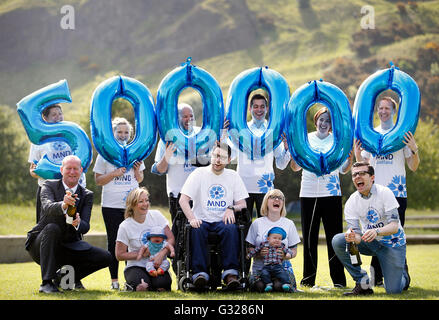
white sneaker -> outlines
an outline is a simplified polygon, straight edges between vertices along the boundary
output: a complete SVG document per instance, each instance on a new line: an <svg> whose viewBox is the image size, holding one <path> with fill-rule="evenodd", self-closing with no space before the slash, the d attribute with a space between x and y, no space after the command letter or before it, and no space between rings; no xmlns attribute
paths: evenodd
<svg viewBox="0 0 439 320"><path fill-rule="evenodd" d="M117 281L115 281L111 283L111 289L114 290L120 290L119 282Z"/></svg>

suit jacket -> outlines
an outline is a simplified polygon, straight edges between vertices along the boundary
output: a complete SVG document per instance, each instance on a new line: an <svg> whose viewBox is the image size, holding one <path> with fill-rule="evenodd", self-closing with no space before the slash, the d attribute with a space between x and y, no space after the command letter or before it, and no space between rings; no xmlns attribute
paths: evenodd
<svg viewBox="0 0 439 320"><path fill-rule="evenodd" d="M41 201L41 207L40 220L34 228L28 232L25 247L27 251L30 245L47 224L54 223L58 225L62 231L62 235L61 245L74 250L86 250L92 247L91 245L82 240L82 235L88 232L90 228L90 221L93 202L93 192L79 185L76 192L79 198L77 205L77 210L81 220L77 231L72 225L66 223L64 212L62 208L62 204L65 193L65 189L61 179L57 180L46 180L42 187L40 195Z"/></svg>

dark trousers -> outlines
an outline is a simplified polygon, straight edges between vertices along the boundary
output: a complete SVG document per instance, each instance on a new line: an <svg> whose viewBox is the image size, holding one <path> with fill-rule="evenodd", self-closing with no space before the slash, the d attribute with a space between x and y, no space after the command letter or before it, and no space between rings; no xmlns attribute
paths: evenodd
<svg viewBox="0 0 439 320"><path fill-rule="evenodd" d="M191 258L191 264L194 275L195 274L203 272L208 273L208 233L213 232L217 233L220 239L221 251L221 258L224 271L229 270L239 270L239 236L237 224L225 224L223 221L210 223L203 221L199 228L191 228L191 247L192 251Z"/></svg>
<svg viewBox="0 0 439 320"><path fill-rule="evenodd" d="M287 272L283 267L283 265L279 263L280 264L274 264L264 265L264 266L261 272L261 278L265 285L269 284L273 285L273 279L278 279L283 284L290 284L290 279Z"/></svg>
<svg viewBox="0 0 439 320"><path fill-rule="evenodd" d="M107 248L110 253L112 257L109 267L110 274L112 279L118 279L118 274L119 262L115 256L115 247L118 229L120 224L124 221L124 213L125 209L121 208L114 208L102 207L102 212L107 234Z"/></svg>
<svg viewBox="0 0 439 320"><path fill-rule="evenodd" d="M40 219L41 205L40 193L41 191L41 186L38 186L36 196L36 223L38 223Z"/></svg>
<svg viewBox="0 0 439 320"><path fill-rule="evenodd" d="M301 284L309 286L314 286L316 277L318 260L318 243L320 224L321 220L323 223L327 246L327 250L329 262L330 275L334 285L346 286L346 279L343 265L336 256L331 243L333 237L337 234L343 232L342 200L341 196L333 196L329 197L309 198L300 197L301 205L301 219L303 239L304 257L303 277Z"/></svg>
<svg viewBox="0 0 439 320"><path fill-rule="evenodd" d="M373 268L375 284L376 284L376 281L382 281L383 277L383 273L377 257L378 256L372 256L371 263L371 269ZM407 198L396 197L397 202L398 200L399 206L398 211L400 222L401 220L401 225L404 226L405 220L405 213L407 206Z"/></svg>
<svg viewBox="0 0 439 320"><path fill-rule="evenodd" d="M163 289L171 291L172 278L167 270L163 275L155 277L151 277L146 270L146 268L144 267L133 266L125 269L124 274L125 279L128 285L132 287L135 292L137 286L140 284L142 279L146 283L148 283L148 288L151 290L155 290L161 288L165 288Z"/></svg>
<svg viewBox="0 0 439 320"><path fill-rule="evenodd" d="M253 217L253 208L256 207L257 218L261 217L260 211L265 194L263 193L250 193L248 198L246 198L246 201L247 209L252 219Z"/></svg>
<svg viewBox="0 0 439 320"><path fill-rule="evenodd" d="M62 235L61 228L57 225L52 223L45 226L28 248L31 258L40 265L42 280L45 281L55 279L56 275L56 271L65 265L69 265L74 268L75 276L75 283L88 275L96 271L106 267L110 264L111 256L109 252L100 248L91 246L86 250L79 251L66 248L61 243Z"/></svg>

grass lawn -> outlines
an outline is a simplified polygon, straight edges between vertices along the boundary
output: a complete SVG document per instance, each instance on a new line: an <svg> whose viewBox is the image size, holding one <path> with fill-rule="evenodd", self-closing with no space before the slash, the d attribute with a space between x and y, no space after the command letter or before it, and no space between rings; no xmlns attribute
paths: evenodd
<svg viewBox="0 0 439 320"><path fill-rule="evenodd" d="M73 291L58 295L46 295L37 293L41 280L39 265L32 263L0 264L0 300L129 300L257 300L353 300L439 300L439 267L437 263L439 259L439 245L413 245L408 247L407 257L410 274L412 279L410 289L402 294L392 295L386 295L384 288L374 288L375 294L371 296L356 298L346 298L341 295L345 290L335 289L329 290L332 286L329 273L326 250L325 246L319 245L319 263L316 284L320 289L301 288L305 292L297 293L278 293L262 294L245 292L227 293L222 292L196 293L185 293L177 291L175 278L173 278L173 286L171 292L156 293L152 292L116 292L109 290L110 278L108 269L101 270L84 279L83 283L87 290L77 292ZM298 255L292 262L298 282L302 279L302 250L300 246ZM363 255L363 269L369 270L370 258ZM346 271L349 289L355 285ZM120 263L120 282L123 283L123 264Z"/></svg>
<svg viewBox="0 0 439 320"><path fill-rule="evenodd" d="M160 293L146 292L141 293L123 292L114 292L110 290L110 278L108 269L101 270L84 279L83 283L87 290L82 292L67 292L61 295L48 296L37 293L41 278L39 266L33 263L0 264L0 300L128 300L222 300L257 300L261 299L278 300L350 300L342 296L343 290L331 290L332 284L329 274L326 246L319 245L319 253L318 272L316 281L317 289L301 288L304 292L292 294L280 293L263 294L249 293L233 293L213 292L201 294L197 293L185 293L178 291L175 276L173 280L173 287L171 292ZM410 274L412 278L410 290L399 295L386 295L384 288L374 288L375 293L372 297L356 298L354 300L439 300L439 245L409 245L407 249L407 256ZM0 235L23 235L34 226L35 210L32 205L17 206L5 204L0 204ZM100 206L96 204L93 208L90 233L105 232ZM303 247L299 244L298 255L292 262L298 283L302 279ZM406 215L429 215L438 214L438 212L428 212L409 209ZM369 271L370 257L363 256L363 269ZM169 214L167 208L161 207L152 207L158 209L169 219ZM120 283L124 284L123 271L124 264L120 263ZM354 284L347 271L348 288L352 288Z"/></svg>

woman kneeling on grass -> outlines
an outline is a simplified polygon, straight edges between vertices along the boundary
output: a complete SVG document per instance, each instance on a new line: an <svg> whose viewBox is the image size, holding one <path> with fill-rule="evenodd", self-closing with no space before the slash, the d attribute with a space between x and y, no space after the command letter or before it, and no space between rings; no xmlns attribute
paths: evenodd
<svg viewBox="0 0 439 320"><path fill-rule="evenodd" d="M127 261L124 274L128 287L136 291L140 291L155 290L160 291L171 290L172 279L168 271L161 275L154 277L149 274L145 268L149 255L149 251L143 248L148 240L148 235L152 229L159 227L164 230L168 243L174 245L175 241L174 237L169 227L167 219L157 210L150 210L149 193L146 188L142 187L131 191L127 197L125 215L125 220L120 224L116 241L116 258L120 261ZM167 257L169 251L166 246L154 256L154 265L157 269ZM143 255L138 254L142 249Z"/></svg>

